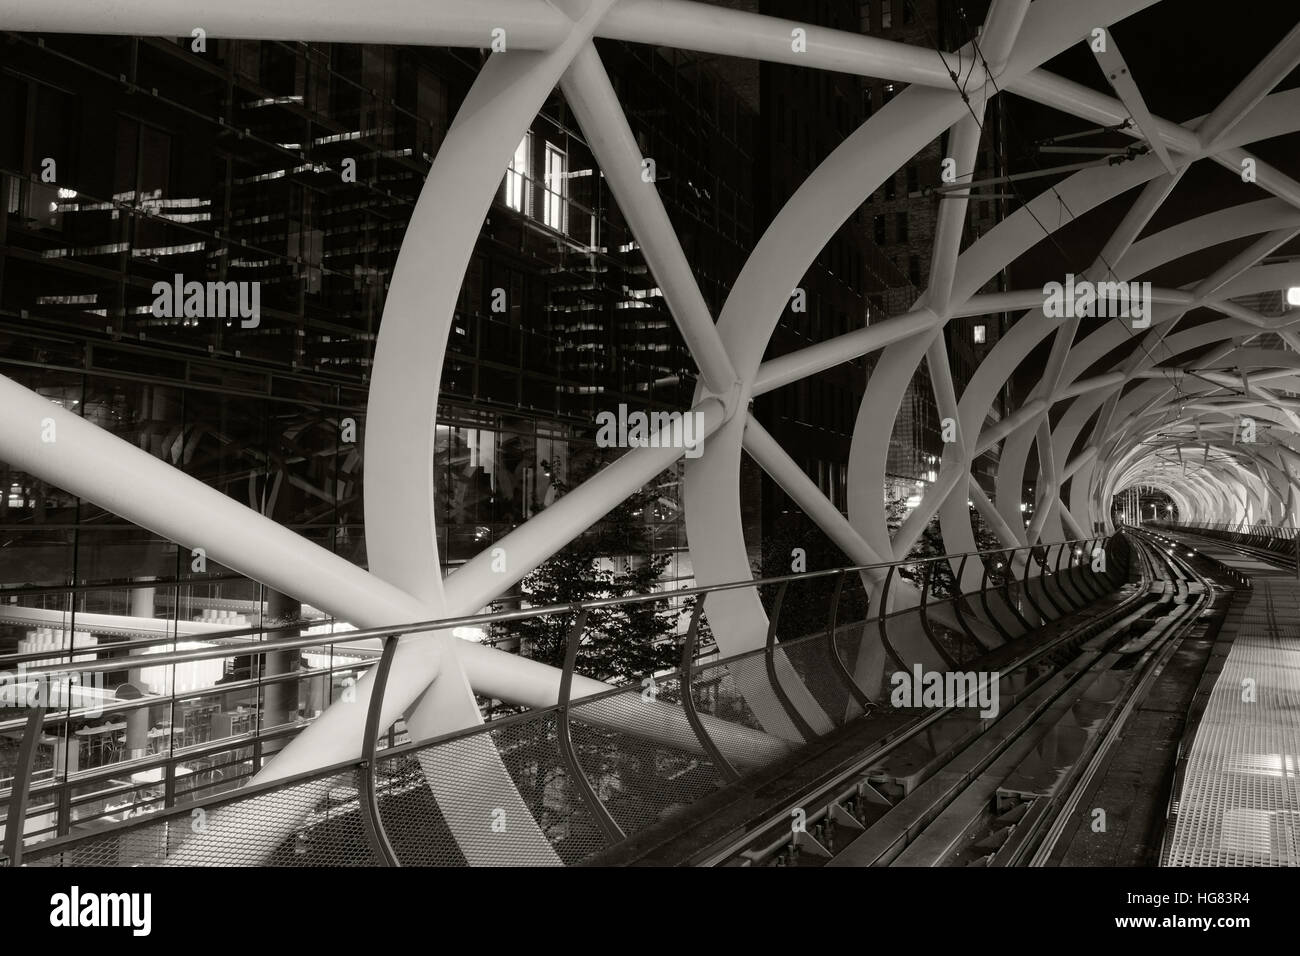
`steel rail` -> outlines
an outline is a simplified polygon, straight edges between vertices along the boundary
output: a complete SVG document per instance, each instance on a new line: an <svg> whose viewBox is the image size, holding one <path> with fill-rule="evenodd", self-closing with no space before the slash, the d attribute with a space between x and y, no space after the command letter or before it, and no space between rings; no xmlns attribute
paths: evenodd
<svg viewBox="0 0 1300 956"><path fill-rule="evenodd" d="M789 821L794 810L803 810L808 828L826 818L832 808L858 795L861 776L866 769L909 741L916 739L936 721L958 709L950 705L938 708L837 772L835 781L785 802L761 823L746 827L745 833L721 846L710 847L706 855L697 857L692 863L701 866L717 866L735 862L748 867L773 858L791 843ZM1151 580L1144 571L1139 586L1134 593L1099 619L1088 620L1079 627L1066 632L1017 659L1001 674L1003 678L1048 656L1061 646L1079 637L1079 632L1106 625L1130 612L1133 607L1149 600ZM767 842L755 848L756 834L773 833Z"/></svg>

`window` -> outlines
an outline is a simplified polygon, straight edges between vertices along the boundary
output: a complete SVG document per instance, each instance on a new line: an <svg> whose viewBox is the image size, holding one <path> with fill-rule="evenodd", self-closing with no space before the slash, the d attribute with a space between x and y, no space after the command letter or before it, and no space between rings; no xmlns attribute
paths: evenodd
<svg viewBox="0 0 1300 956"><path fill-rule="evenodd" d="M886 104L891 101L897 91L897 86L893 83L884 83L882 89L882 103Z"/></svg>
<svg viewBox="0 0 1300 956"><path fill-rule="evenodd" d="M864 92L864 96L865 118L869 118L873 115L874 109L874 91L872 87L867 87Z"/></svg>
<svg viewBox="0 0 1300 956"><path fill-rule="evenodd" d="M546 198L543 214L543 220L546 225L558 231L565 232L566 192L566 158L563 152L551 143L547 143L545 155L545 176Z"/></svg>
<svg viewBox="0 0 1300 956"><path fill-rule="evenodd" d="M911 24L914 19L914 12L912 4L908 0L904 0L903 15L903 20L904 24Z"/></svg>
<svg viewBox="0 0 1300 956"><path fill-rule="evenodd" d="M897 241L901 243L907 242L909 237L908 230L908 215L906 211L901 211L896 214L896 233Z"/></svg>
<svg viewBox="0 0 1300 956"><path fill-rule="evenodd" d="M918 167L914 165L908 165L906 171L908 195L915 194L920 192Z"/></svg>
<svg viewBox="0 0 1300 956"><path fill-rule="evenodd" d="M505 181L505 202L511 208L522 212L526 211L529 180L530 134L525 134L517 148L508 166Z"/></svg>
<svg viewBox="0 0 1300 956"><path fill-rule="evenodd" d="M896 198L896 189L895 176L892 172L885 181L884 190L884 198L887 200L892 200Z"/></svg>
<svg viewBox="0 0 1300 956"><path fill-rule="evenodd" d="M874 239L877 245L885 245L887 241L885 216L882 214L873 217Z"/></svg>
<svg viewBox="0 0 1300 956"><path fill-rule="evenodd" d="M881 0L880 7L880 23L881 29L888 29L892 27L892 0Z"/></svg>
<svg viewBox="0 0 1300 956"><path fill-rule="evenodd" d="M984 344L986 341L986 326L982 324L973 326L973 340L975 344Z"/></svg>
<svg viewBox="0 0 1300 956"><path fill-rule="evenodd" d="M920 258L916 255L910 255L908 265L908 277L913 286L919 289L922 285Z"/></svg>

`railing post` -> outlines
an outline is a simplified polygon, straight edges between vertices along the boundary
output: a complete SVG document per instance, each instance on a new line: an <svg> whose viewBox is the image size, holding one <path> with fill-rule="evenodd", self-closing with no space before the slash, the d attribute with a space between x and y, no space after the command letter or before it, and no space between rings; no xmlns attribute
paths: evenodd
<svg viewBox="0 0 1300 956"><path fill-rule="evenodd" d="M844 684L854 700L865 712L870 704L870 700L856 683L840 655L836 637L836 631L838 623L838 611L842 596L842 592L848 569L842 569L837 577L829 615L827 636L833 669Z"/></svg>
<svg viewBox="0 0 1300 956"><path fill-rule="evenodd" d="M62 837L67 836L70 832L72 812L71 788L65 784L59 791L59 804L57 814L57 836Z"/></svg>
<svg viewBox="0 0 1300 956"><path fill-rule="evenodd" d="M962 554L958 569L955 576L957 584L956 592L952 599L952 603L955 614L961 627L976 648L981 652L986 652L990 649L980 639L970 625L962 609L962 605L965 597L963 590L964 578L964 570L970 554Z"/></svg>
<svg viewBox="0 0 1300 956"><path fill-rule="evenodd" d="M567 636L564 665L561 678L557 711L558 724L557 729L560 754L573 785L583 803L595 819L606 840L611 844L621 841L626 836L593 789L578 760L572 740L570 724L570 702L572 683L578 650L588 616L588 608L582 607Z"/></svg>
<svg viewBox="0 0 1300 956"><path fill-rule="evenodd" d="M1072 585L1079 594L1085 605L1094 600L1094 593L1085 585L1089 569L1085 566L1089 561L1091 553L1091 545L1089 541L1082 540L1075 542L1079 550L1078 554L1074 555L1074 548L1071 548L1071 562L1076 556L1079 560L1072 565Z"/></svg>
<svg viewBox="0 0 1300 956"><path fill-rule="evenodd" d="M362 786L362 798L359 803L367 838L373 853L383 866L396 867L402 866L384 830L378 804L375 775L376 769L376 752L384 693L391 665L399 640L395 635L389 635L385 640L381 657L375 665L375 681L369 701L361 759L359 766Z"/></svg>
<svg viewBox="0 0 1300 956"><path fill-rule="evenodd" d="M1078 605L1074 602L1073 597L1066 587L1061 575L1061 562L1067 552L1072 554L1069 541L1060 543L1056 561L1053 567L1053 576L1056 580L1057 589L1069 606L1070 611L1076 610Z"/></svg>
<svg viewBox="0 0 1300 956"><path fill-rule="evenodd" d="M1104 550L1108 557L1106 575L1112 585L1112 589L1117 589L1125 584L1131 568L1131 549L1125 553L1122 572L1116 565L1121 562L1111 560L1111 544L1118 539L1122 539L1122 535L1115 535L1105 541Z"/></svg>
<svg viewBox="0 0 1300 956"><path fill-rule="evenodd" d="M1041 573L1040 578L1042 589L1048 603L1057 613L1055 619L1060 619L1067 615L1068 610L1060 605L1053 594L1051 584L1055 584L1058 591L1060 587L1059 582L1049 582L1048 578L1055 578L1055 571L1051 566L1050 556L1053 545L1048 544L1043 547L1042 558L1040 562ZM1060 556L1058 552L1058 566Z"/></svg>
<svg viewBox="0 0 1300 956"><path fill-rule="evenodd" d="M1015 583L1014 560L1016 554L1019 549L1011 549L1007 552L1007 573L1003 578L1001 592L1014 617L1018 620L1025 629L1025 634L1035 630L1022 612L1018 602L1012 600L1011 591L1011 585ZM1026 571L1028 571L1031 559L1026 555Z"/></svg>
<svg viewBox="0 0 1300 956"><path fill-rule="evenodd" d="M880 612L878 616L878 626L882 644L887 653L902 670L910 672L908 666L892 646L887 634L888 602L888 596L896 568L896 564L891 564L881 587L880 598Z"/></svg>
<svg viewBox="0 0 1300 956"><path fill-rule="evenodd" d="M1086 596L1077 587L1072 572L1074 567L1075 549L1079 542L1075 541L1067 541L1062 544L1056 563L1056 572L1058 586L1073 610L1077 610L1083 607L1087 602ZM1066 572L1061 571L1062 558L1066 558ZM1077 596L1079 601L1074 601Z"/></svg>
<svg viewBox="0 0 1300 956"><path fill-rule="evenodd" d="M1095 577L1091 567L1094 556L1094 551L1103 539L1095 538L1084 543L1081 564L1087 566L1081 569L1081 573L1078 578L1081 590L1089 600L1094 600L1107 593L1104 587L1096 586Z"/></svg>
<svg viewBox="0 0 1300 956"><path fill-rule="evenodd" d="M784 580L779 587L770 618L765 647L765 666L769 681L778 699L798 731L803 735L806 741L811 741L819 737L794 705L780 682L775 663L776 633L780 614L789 582Z"/></svg>
<svg viewBox="0 0 1300 956"><path fill-rule="evenodd" d="M919 609L919 614L923 630L931 646L950 669L956 670L959 665L935 637L928 615L928 601L932 572L935 562L927 561L924 565L923 579Z"/></svg>
<svg viewBox="0 0 1300 956"><path fill-rule="evenodd" d="M23 842L31 779L46 712L45 707L33 707L30 712L19 747L18 759L14 771L7 817L5 824L5 835L3 853L8 859L8 866L20 866L23 852Z"/></svg>
<svg viewBox="0 0 1300 956"><path fill-rule="evenodd" d="M704 727L697 710L693 696L694 663L699 623L704 607L705 594L697 595L690 622L683 644L680 668L680 693L682 705L692 730L710 759L728 782L738 779L740 774L722 753Z"/></svg>
<svg viewBox="0 0 1300 956"><path fill-rule="evenodd" d="M1035 561L1035 551L1036 545L1029 545L1026 550L1026 566L1022 583L1025 596L1040 619L1041 625L1049 622L1048 618L1033 596L1029 581Z"/></svg>
<svg viewBox="0 0 1300 956"><path fill-rule="evenodd" d="M989 576L988 560L981 560L983 568L980 589L980 600L988 619L1006 642L1013 639L1010 633L1003 625L999 618L992 612L988 602Z"/></svg>
<svg viewBox="0 0 1300 956"><path fill-rule="evenodd" d="M172 758L164 767L164 808L169 808L175 805L176 799L176 762Z"/></svg>

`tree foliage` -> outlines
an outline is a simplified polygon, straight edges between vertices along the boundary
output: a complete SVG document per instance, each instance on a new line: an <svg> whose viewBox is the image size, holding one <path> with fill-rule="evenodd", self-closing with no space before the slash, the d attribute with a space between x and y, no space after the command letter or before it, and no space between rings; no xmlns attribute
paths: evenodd
<svg viewBox="0 0 1300 956"><path fill-rule="evenodd" d="M806 572L825 571L853 564L821 529L800 511L779 516L764 536L760 561L754 572L764 578L788 576L797 572L793 565L796 549L801 551ZM789 583L786 588L778 624L777 639L793 639L826 630L838 579L833 575L823 575ZM856 575L849 575L843 584L837 618L841 622L863 619L865 610L865 594ZM772 614L779 585L761 587L760 593L766 612Z"/></svg>
<svg viewBox="0 0 1300 956"><path fill-rule="evenodd" d="M530 606L547 606L650 594L657 588L670 559L666 553L651 554L646 515L657 496L643 491L618 504L603 520L525 577L521 583L522 595ZM677 614L665 601L646 601L589 609L576 662L576 673L612 683L637 681L676 665L678 653L673 640ZM572 612L528 619L512 624L511 631L520 637L522 654L557 667L563 666L568 633L578 617Z"/></svg>

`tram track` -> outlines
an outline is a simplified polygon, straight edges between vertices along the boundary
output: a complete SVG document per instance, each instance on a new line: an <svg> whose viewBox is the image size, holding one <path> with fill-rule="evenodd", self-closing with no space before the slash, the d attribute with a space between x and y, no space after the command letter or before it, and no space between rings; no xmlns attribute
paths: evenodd
<svg viewBox="0 0 1300 956"><path fill-rule="evenodd" d="M1088 784L1122 737L1123 724L1207 606L1219 576L1198 570L1196 564L1221 567L1191 546L1141 531L1129 531L1140 580L1132 593L1098 618L1085 620L1019 659L1000 675L1011 704L976 733L970 733L970 709L942 708L844 771L773 811L766 820L696 856L692 863L705 866L1040 865L1047 860Z"/></svg>

